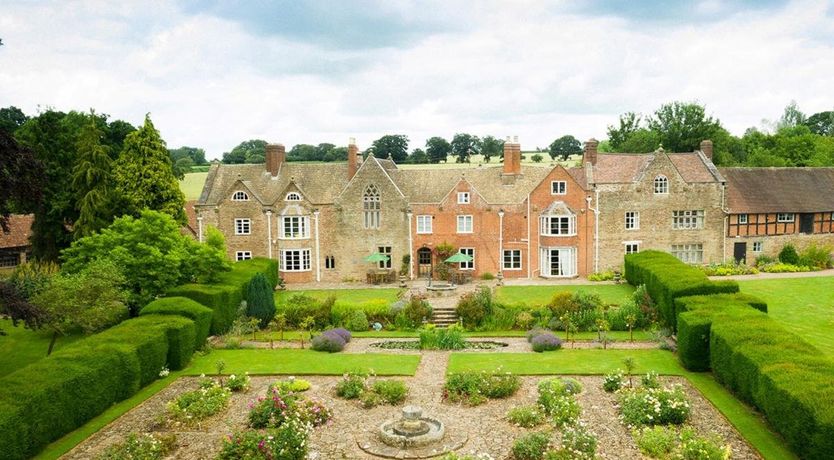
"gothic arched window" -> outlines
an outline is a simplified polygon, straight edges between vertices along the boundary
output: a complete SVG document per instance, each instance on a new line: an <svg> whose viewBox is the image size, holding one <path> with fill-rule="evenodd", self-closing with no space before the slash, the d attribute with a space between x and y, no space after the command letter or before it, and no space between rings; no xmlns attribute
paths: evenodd
<svg viewBox="0 0 834 460"><path fill-rule="evenodd" d="M363 198L363 205L364 227L367 229L376 229L380 227L380 212L381 208L380 191L373 183L366 188Z"/></svg>

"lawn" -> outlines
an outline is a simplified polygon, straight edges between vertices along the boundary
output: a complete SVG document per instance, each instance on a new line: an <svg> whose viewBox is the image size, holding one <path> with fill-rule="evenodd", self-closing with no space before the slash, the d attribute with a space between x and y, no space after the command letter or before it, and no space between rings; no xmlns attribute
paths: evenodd
<svg viewBox="0 0 834 460"><path fill-rule="evenodd" d="M412 354L376 354L372 353L354 354L317 352L312 350L282 349L241 349L239 350L215 350L203 356L195 356L191 364L184 372L188 375L212 374L216 373L216 363L221 360L225 363L224 374L240 374L246 372L255 375L286 374L295 375L340 375L352 371L372 372L378 375L414 375L421 356Z"/></svg>
<svg viewBox="0 0 834 460"><path fill-rule="evenodd" d="M419 331L401 331L380 331L352 332L352 336L356 338L376 338L380 339L399 338L419 338ZM464 332L464 336L470 338L526 337L527 331L517 330L500 330L496 331ZM280 340L281 336L280 332L259 332L256 336L257 341ZM607 333L610 339L617 341L629 341L629 331L612 331ZM634 341L645 341L654 339L652 333L648 331L635 330L633 335ZM596 332L580 332L570 337L580 340L593 340L598 337ZM298 340L302 332L295 330L283 332L283 340ZM554 331L556 335L564 340L564 332ZM252 340L251 334L239 337L243 340ZM305 341L308 336L309 332L304 332Z"/></svg>
<svg viewBox="0 0 834 460"><path fill-rule="evenodd" d="M532 306L539 306L548 303L555 293L565 291L570 292L583 291L597 294L605 304L620 304L629 299L635 288L625 282L621 284L604 284L570 285L522 286L505 286L496 289L496 300L506 304L524 304Z"/></svg>
<svg viewBox="0 0 834 460"><path fill-rule="evenodd" d="M834 277L823 277L793 278L749 280L740 280L739 284L742 292L758 296L768 302L768 314L791 331L796 333L828 355L834 355L834 285Z"/></svg>
<svg viewBox="0 0 834 460"><path fill-rule="evenodd" d="M363 289L340 289L318 290L288 290L276 292L275 299L276 305L281 304L288 298L294 295L301 294L308 295L322 301L332 295L336 297L336 304L354 305L381 300L390 303L395 302L399 297L401 290L397 288L365 288Z"/></svg>
<svg viewBox="0 0 834 460"><path fill-rule="evenodd" d="M708 373L693 373L682 368L674 354L661 350L565 350L537 354L511 353L455 353L451 355L447 372L472 371L492 371L498 369L502 371L528 375L565 374L600 374L623 368L623 359L630 357L634 358L637 373L653 370L661 374L684 376L698 389L766 459L797 459L779 436L772 432L762 417L737 399Z"/></svg>
<svg viewBox="0 0 834 460"><path fill-rule="evenodd" d="M178 183L184 195L186 200L195 200L199 199L201 193L207 176L207 172L197 172L195 173L189 173L184 175L184 179Z"/></svg>
<svg viewBox="0 0 834 460"><path fill-rule="evenodd" d="M13 327L11 320L1 319L0 328L8 335L0 336L0 378L16 370L26 366L46 357L47 350L52 336L49 331L34 331L24 328L21 323L18 327ZM53 352L68 344L78 340L81 336L58 337Z"/></svg>

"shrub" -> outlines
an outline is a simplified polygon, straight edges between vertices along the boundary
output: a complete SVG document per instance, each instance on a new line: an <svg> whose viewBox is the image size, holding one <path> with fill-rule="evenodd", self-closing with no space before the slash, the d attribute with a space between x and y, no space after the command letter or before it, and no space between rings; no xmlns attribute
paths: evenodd
<svg viewBox="0 0 834 460"><path fill-rule="evenodd" d="M183 369L187 365L191 358L195 349L196 338L195 323L188 318L176 316L143 316L130 321L129 326L133 328L142 329L154 329L163 331L166 335L168 345L166 359L168 368L176 370Z"/></svg>
<svg viewBox="0 0 834 460"><path fill-rule="evenodd" d="M731 449L729 445L722 446L722 440L719 436L708 437L698 436L692 429L684 429L681 433L681 443L679 449L678 457L682 460L723 460L731 458Z"/></svg>
<svg viewBox="0 0 834 460"><path fill-rule="evenodd" d="M820 270L832 268L832 247L827 245L822 247L818 247L814 244L811 244L800 253L800 265L806 266L816 270Z"/></svg>
<svg viewBox="0 0 834 460"><path fill-rule="evenodd" d="M621 414L625 423L632 426L682 424L689 418L690 410L690 405L681 387L677 385L669 389L657 388L640 388L621 393L619 400Z"/></svg>
<svg viewBox="0 0 834 460"><path fill-rule="evenodd" d="M486 317L492 313L492 294L490 289L484 286L473 292L463 295L459 301L456 310L465 327L470 328L475 328L481 325Z"/></svg>
<svg viewBox="0 0 834 460"><path fill-rule="evenodd" d="M298 396L293 393L283 393L277 389L272 389L268 392L266 397L260 397L252 404L248 417L248 426L257 429L278 427L290 418L295 415Z"/></svg>
<svg viewBox="0 0 834 460"><path fill-rule="evenodd" d="M562 456L557 458L580 460L594 460L595 458L597 443L597 439L595 435L587 429L585 425L580 423L575 425L566 427L563 432L562 437L562 446L558 452Z"/></svg>
<svg viewBox="0 0 834 460"><path fill-rule="evenodd" d="M543 433L530 433L519 438L513 443L512 450L514 460L542 460L550 443L548 435Z"/></svg>
<svg viewBox="0 0 834 460"><path fill-rule="evenodd" d="M402 313L408 321L410 328L415 328L420 326L424 320L430 319L432 315L432 309L429 303L425 299L424 297L413 295L402 309Z"/></svg>
<svg viewBox="0 0 834 460"><path fill-rule="evenodd" d="M495 275L490 272L484 272L481 276L480 278L486 281L493 280L495 279Z"/></svg>
<svg viewBox="0 0 834 460"><path fill-rule="evenodd" d="M257 272L248 285L246 298L247 304L246 316L257 318L260 320L260 327L265 328L276 314L274 295L274 285L270 286L264 274Z"/></svg>
<svg viewBox="0 0 834 460"><path fill-rule="evenodd" d="M678 436L677 432L673 429L665 426L654 426L652 427L645 427L633 430L632 435L640 451L645 455L652 458L669 458L677 446Z"/></svg>
<svg viewBox="0 0 834 460"><path fill-rule="evenodd" d="M319 351L323 351L331 353L342 351L346 343L345 342L341 335L332 330L328 330L314 337L312 341L312 349Z"/></svg>
<svg viewBox="0 0 834 460"><path fill-rule="evenodd" d="M452 402L465 401L471 405L477 405L485 402L487 398L492 399L499 399L509 397L516 393L521 384L520 378L514 374L495 372L496 373L474 372L451 373L447 376L444 388L444 396Z"/></svg>
<svg viewBox="0 0 834 460"><path fill-rule="evenodd" d="M220 335L228 330L238 315L238 309L243 299L243 295L239 286L217 285L185 284L173 288L167 291L167 297L184 297L189 298L211 309L213 312L210 335Z"/></svg>
<svg viewBox="0 0 834 460"><path fill-rule="evenodd" d="M336 328L331 330L333 332L341 337L344 341L346 343L350 342L350 341L352 337L351 332L343 328Z"/></svg>
<svg viewBox="0 0 834 460"><path fill-rule="evenodd" d="M224 382L223 386L233 392L242 392L248 390L250 386L251 379L248 374L238 375L232 374Z"/></svg>
<svg viewBox="0 0 834 460"><path fill-rule="evenodd" d="M304 460L307 456L308 445L307 440L310 433L310 426L298 420L291 420L277 428L264 431L247 430L234 433L230 438L224 439L222 448L217 457L218 460L236 460L240 459L257 460L271 460L275 459L288 460Z"/></svg>
<svg viewBox="0 0 834 460"><path fill-rule="evenodd" d="M332 418L332 411L319 401L306 399L299 402L296 407L296 415L302 422L310 424L315 427L321 426L323 425Z"/></svg>
<svg viewBox="0 0 834 460"><path fill-rule="evenodd" d="M788 243L783 246L778 255L778 260L784 264L799 265L799 255L793 245Z"/></svg>
<svg viewBox="0 0 834 460"><path fill-rule="evenodd" d="M603 387L604 391L610 393L615 392L622 388L624 384L624 378L623 371L618 369L617 371L604 375L603 380Z"/></svg>
<svg viewBox="0 0 834 460"><path fill-rule="evenodd" d="M214 382L209 385L205 385L201 388L181 394L173 401L168 403L168 412L171 420L184 425L190 426L196 424L226 408L228 404L231 392L227 389Z"/></svg>
<svg viewBox="0 0 834 460"><path fill-rule="evenodd" d="M641 376L641 385L646 388L657 389L661 387L657 372L651 371Z"/></svg>
<svg viewBox="0 0 834 460"><path fill-rule="evenodd" d="M775 264L765 265L761 270L767 273L789 273L808 272L812 270L809 267L790 264L780 263L773 263Z"/></svg>
<svg viewBox="0 0 834 460"><path fill-rule="evenodd" d="M344 324L346 328L352 331L359 332L367 331L369 323L366 315L364 311L360 310L354 310L349 314L347 319Z"/></svg>
<svg viewBox="0 0 834 460"><path fill-rule="evenodd" d="M525 428L530 428L538 426L544 423L545 419L545 415L539 406L529 405L531 406L520 406L512 408L507 414L507 419L513 424Z"/></svg>
<svg viewBox="0 0 834 460"><path fill-rule="evenodd" d="M465 348L466 344L461 326L456 325L452 325L446 328L437 328L432 324L428 324L420 329L419 343L421 349L459 350Z"/></svg>
<svg viewBox="0 0 834 460"><path fill-rule="evenodd" d="M533 323L534 319L530 312L526 311L522 311L516 315L515 322L516 326L522 329L528 329L531 325Z"/></svg>
<svg viewBox="0 0 834 460"><path fill-rule="evenodd" d="M195 324L195 331L196 335L195 344L195 349L201 348L209 334L213 315L212 310L202 305L195 301L185 297L164 297L153 301L140 310L140 316L155 314L160 315L178 315L191 319Z"/></svg>
<svg viewBox="0 0 834 460"><path fill-rule="evenodd" d="M533 339L538 336L542 334L549 333L551 333L551 331L547 329L539 327L534 327L534 328L527 331L526 336L528 342L532 342Z"/></svg>
<svg viewBox="0 0 834 460"><path fill-rule="evenodd" d="M124 441L110 446L102 453L96 457L96 460L160 460L164 458L176 448L176 436L172 434L167 436L157 435L146 433L140 434L130 433Z"/></svg>
<svg viewBox="0 0 834 460"><path fill-rule="evenodd" d="M366 391L360 395L360 402L363 408L369 409L383 404L384 401L381 395L372 391Z"/></svg>
<svg viewBox="0 0 834 460"><path fill-rule="evenodd" d="M604 281L608 281L613 280L615 275L613 270L606 270L606 271L595 273L588 275L588 280L594 282Z"/></svg>
<svg viewBox="0 0 834 460"><path fill-rule="evenodd" d="M558 337L551 333L544 333L534 337L531 342L532 348L534 352L539 352L556 350L561 348L562 341Z"/></svg>
<svg viewBox="0 0 834 460"><path fill-rule="evenodd" d="M311 386L310 382L304 379L298 379L291 377L289 379L277 381L270 385L267 392L271 393L273 389L277 390L282 393L297 392L303 392L309 390Z"/></svg>
<svg viewBox="0 0 834 460"><path fill-rule="evenodd" d="M404 383L397 380L379 380L374 382L369 391L379 395L386 404L395 405L402 403L405 399L408 391Z"/></svg>
<svg viewBox="0 0 834 460"><path fill-rule="evenodd" d="M357 399L365 392L367 376L363 374L352 372L345 375L341 381L336 386L336 395L345 399Z"/></svg>

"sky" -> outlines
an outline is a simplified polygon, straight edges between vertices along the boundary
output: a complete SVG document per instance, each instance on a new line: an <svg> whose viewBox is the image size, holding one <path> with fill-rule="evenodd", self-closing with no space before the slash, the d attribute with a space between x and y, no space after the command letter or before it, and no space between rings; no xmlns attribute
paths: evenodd
<svg viewBox="0 0 834 460"><path fill-rule="evenodd" d="M524 150L545 147L562 135L571 134L582 140L606 138L606 127L627 111L650 114L664 103L678 100L700 102L734 134L777 118L793 99L806 114L834 109L834 0L650 1L608 0L516 1L290 1L29 1L3 0L0 12L0 107L17 106L30 115L46 108L95 111L139 125L148 112L170 148L185 145L205 148L208 158L217 158L243 140L259 138L289 146L299 143L344 145L353 136L362 150L382 134L407 134L414 149L433 136L451 137L459 132L502 137L517 135Z"/></svg>

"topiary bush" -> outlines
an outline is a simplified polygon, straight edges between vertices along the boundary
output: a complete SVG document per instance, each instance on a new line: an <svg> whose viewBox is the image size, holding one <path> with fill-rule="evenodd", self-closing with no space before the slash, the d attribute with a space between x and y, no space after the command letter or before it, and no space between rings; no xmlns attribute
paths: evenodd
<svg viewBox="0 0 834 460"><path fill-rule="evenodd" d="M800 257L796 249L792 244L788 243L783 246L778 255L779 261L785 264L795 265L799 265Z"/></svg>
<svg viewBox="0 0 834 460"><path fill-rule="evenodd" d="M247 287L247 305L246 316L257 318L260 320L260 327L265 328L276 314L273 286L270 286L266 276L262 273L256 273Z"/></svg>
<svg viewBox="0 0 834 460"><path fill-rule="evenodd" d="M369 326L369 322L367 317L364 311L360 310L353 310L349 315L344 325L348 329L355 332L360 332L367 331Z"/></svg>
<svg viewBox="0 0 834 460"><path fill-rule="evenodd" d="M195 349L201 348L205 342L210 330L213 314L212 310L202 305L195 301L185 297L165 297L153 301L140 310L140 316L153 315L178 315L191 319L195 324Z"/></svg>

